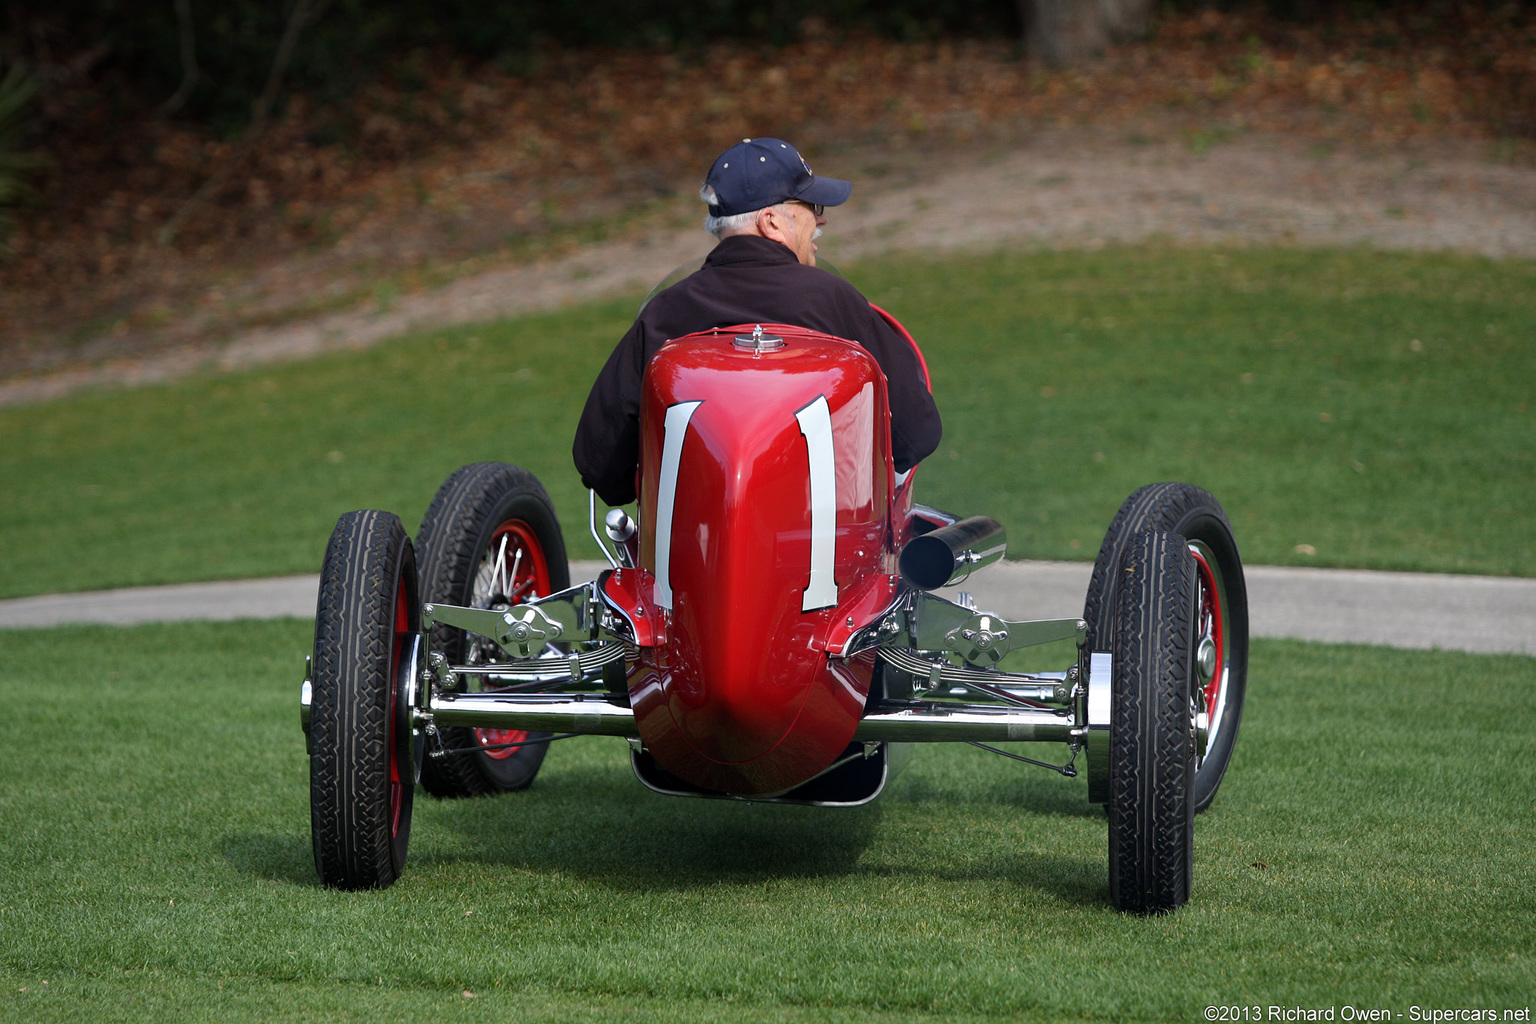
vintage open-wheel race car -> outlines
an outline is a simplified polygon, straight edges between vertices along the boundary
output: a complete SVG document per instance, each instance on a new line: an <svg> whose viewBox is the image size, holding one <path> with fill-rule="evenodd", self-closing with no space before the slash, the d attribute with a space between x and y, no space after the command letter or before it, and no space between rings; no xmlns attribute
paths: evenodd
<svg viewBox="0 0 1536 1024"><path fill-rule="evenodd" d="M323 884L347 890L389 886L404 869L416 783L438 798L523 790L534 780L551 741L580 734L624 737L637 780L660 794L848 807L875 799L918 742L966 742L1088 782L1088 798L1108 809L1110 900L1118 910L1170 911L1190 898L1194 815L1211 803L1232 755L1244 699L1249 627L1242 565L1227 517L1213 496L1189 484L1159 483L1136 490L1115 516L1095 563L1082 617L1017 622L932 593L1003 557L1005 532L992 518L958 518L913 502L914 476L893 471L884 374L858 344L794 326L745 324L670 340L648 366L642 396L638 520L612 509L599 536L594 497L591 532L613 568L572 587L562 533L544 487L527 471L497 462L464 466L444 482L413 543L394 514L365 510L342 515L325 551L312 656L300 703L310 759L314 856ZM1006 671L1004 656L1030 646L1071 641L1076 651L1057 672ZM996 744L1053 743L1061 756L1039 761Z"/></svg>

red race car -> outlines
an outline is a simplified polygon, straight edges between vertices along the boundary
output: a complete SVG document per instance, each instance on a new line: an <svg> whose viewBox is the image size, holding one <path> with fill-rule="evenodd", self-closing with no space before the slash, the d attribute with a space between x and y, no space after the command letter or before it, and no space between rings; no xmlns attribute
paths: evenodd
<svg viewBox="0 0 1536 1024"><path fill-rule="evenodd" d="M647 368L643 397L638 523L614 509L598 542L613 566L592 582L570 587L566 551L550 499L533 475L506 464L464 466L441 487L413 544L394 514L358 511L341 517L327 547L301 715L311 761L312 829L317 870L326 885L349 890L389 886L404 868L416 782L440 798L527 788L553 740L593 734L625 738L638 782L666 795L854 807L876 798L918 742L966 742L1070 777L1086 773L1089 799L1108 808L1110 900L1121 911L1167 912L1190 897L1194 815L1211 802L1232 754L1244 698L1248 637L1243 569L1226 515L1209 493L1182 483L1140 488L1116 515L1097 559L1082 617L1017 622L932 593L1003 557L1005 532L992 518L959 518L913 503L913 476L893 472L884 375L858 344L789 325L745 325L690 335L667 343ZM1076 654L1056 672L1009 672L1002 661L1013 650L1073 640ZM1058 756L1038 760L993 744L1051 743Z"/></svg>

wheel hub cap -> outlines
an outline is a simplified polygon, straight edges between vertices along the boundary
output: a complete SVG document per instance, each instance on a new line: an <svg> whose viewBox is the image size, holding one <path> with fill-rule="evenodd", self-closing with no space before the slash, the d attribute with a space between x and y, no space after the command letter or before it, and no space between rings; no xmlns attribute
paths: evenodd
<svg viewBox="0 0 1536 1024"><path fill-rule="evenodd" d="M1208 636L1201 639L1197 655L1196 664L1202 686L1209 683L1215 674L1217 663L1216 643Z"/></svg>

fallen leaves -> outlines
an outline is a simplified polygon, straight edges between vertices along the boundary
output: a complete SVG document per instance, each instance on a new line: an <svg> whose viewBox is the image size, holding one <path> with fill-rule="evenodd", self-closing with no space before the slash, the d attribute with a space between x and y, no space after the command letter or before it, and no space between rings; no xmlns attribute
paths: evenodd
<svg viewBox="0 0 1536 1024"><path fill-rule="evenodd" d="M196 305L237 266L275 264L304 251L330 251L349 268L360 262L376 270L463 258L684 189L728 139L761 133L789 137L817 164L832 150L866 142L887 145L894 156L916 147L1009 144L1043 125L1119 125L1149 137L1184 137L1198 150L1239 132L1262 131L1316 138L1324 149L1361 141L1390 144L1420 136L1484 137L1536 128L1536 43L1530 25L1507 25L1496 11L1468 8L1453 47L1382 15L1320 23L1277 22L1254 10L1165 15L1152 36L1075 67L1053 70L1019 59L1013 39L966 39L908 43L818 30L779 50L723 45L692 53L602 49L549 50L521 77L442 53L399 80L386 73L332 105L295 95L209 206L185 225L176 249L154 246L153 234L228 154L230 144L209 128L154 117L155 101L79 92L53 101L48 144L55 154L40 209L23 212L0 290L0 338L48 338L105 318L123 329L151 325L152 310Z"/></svg>

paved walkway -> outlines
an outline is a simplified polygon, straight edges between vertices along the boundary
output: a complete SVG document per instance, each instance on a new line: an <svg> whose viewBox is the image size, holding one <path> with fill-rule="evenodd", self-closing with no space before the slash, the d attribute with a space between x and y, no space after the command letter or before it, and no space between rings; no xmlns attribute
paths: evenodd
<svg viewBox="0 0 1536 1024"><path fill-rule="evenodd" d="M1253 636L1371 644L1413 649L1439 649L1536 655L1536 579L1249 566L1246 571ZM318 575L190 584L46 596L0 601L0 627L43 627L71 623L129 624L192 619L220 620L313 616ZM980 572L964 586L982 607L1015 619L1065 617L1079 612L1092 566L1076 562L1005 562ZM579 561L572 564L572 580L591 579L605 564Z"/></svg>

